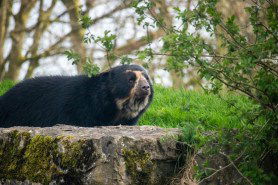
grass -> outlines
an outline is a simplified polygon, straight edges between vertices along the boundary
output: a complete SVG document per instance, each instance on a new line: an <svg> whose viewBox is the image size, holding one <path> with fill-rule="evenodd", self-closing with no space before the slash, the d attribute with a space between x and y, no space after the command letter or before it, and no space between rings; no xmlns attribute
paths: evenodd
<svg viewBox="0 0 278 185"><path fill-rule="evenodd" d="M204 93L199 91L189 91L182 89L177 90L170 88L165 88L160 86L156 86L154 100L147 112L142 117L139 123L141 125L155 125L163 127L184 127L190 124L195 126L200 125L204 126L207 129L212 129L231 128L238 127L247 121L242 117L257 106L243 96L225 93L221 97L217 95Z"/></svg>
<svg viewBox="0 0 278 185"><path fill-rule="evenodd" d="M8 80L1 82L0 85L0 95L4 94L6 91L15 85L15 82Z"/></svg>

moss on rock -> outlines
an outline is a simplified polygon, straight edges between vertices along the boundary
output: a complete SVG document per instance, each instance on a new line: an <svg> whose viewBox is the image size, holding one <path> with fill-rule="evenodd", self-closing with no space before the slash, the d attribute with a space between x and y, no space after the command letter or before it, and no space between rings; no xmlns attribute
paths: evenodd
<svg viewBox="0 0 278 185"><path fill-rule="evenodd" d="M23 156L25 151L25 147L30 141L30 134L26 132L20 133L18 131L15 131L8 133L6 138L2 138L0 141L0 178L6 178L10 179L13 178L21 180L24 179L24 175L20 173L21 168L24 162L23 160Z"/></svg>
<svg viewBox="0 0 278 185"><path fill-rule="evenodd" d="M35 135L31 140L29 144L27 145L26 150L23 157L24 161L24 163L21 170L22 174L24 174L27 179L32 181L35 182L40 182L44 184L48 184L52 180L52 176L53 174L62 173L53 162L53 158L57 157L58 153L58 147L57 142L58 140L49 136L47 136Z"/></svg>
<svg viewBox="0 0 278 185"><path fill-rule="evenodd" d="M64 152L61 152L61 166L64 168L78 168L82 157L85 144L85 141L81 140L77 142L71 142L68 140L64 140L62 141L62 145L64 148Z"/></svg>
<svg viewBox="0 0 278 185"><path fill-rule="evenodd" d="M143 151L130 150L125 148L124 150L123 148L123 154L125 161L126 166L128 174L131 176L132 184L145 185L153 184L151 174L152 171L155 166L151 160L150 155L147 153Z"/></svg>
<svg viewBox="0 0 278 185"><path fill-rule="evenodd" d="M43 184L49 184L53 180L62 176L66 176L68 172L74 174L75 178L79 174L77 171L75 174L74 170L78 170L79 167L84 166L84 162L89 160L84 159L84 151L86 147L85 141L70 142L67 138L59 137L54 138L50 136L36 135L32 138L28 132L22 132L15 131L8 133L5 139L0 140L0 179L14 179L22 181L27 179L33 182L39 182Z"/></svg>
<svg viewBox="0 0 278 185"><path fill-rule="evenodd" d="M168 133L164 129L156 127L135 127L123 126L92 128L87 128L67 126L46 127L48 128L26 127L0 128L0 184L28 184L32 183L49 184L114 184L153 185L168 184L170 178L174 176L176 166L176 159L178 158L177 147L178 143L174 141L168 142L167 135L175 134L179 136L180 130L174 129ZM167 139L162 143L159 139L163 137Z"/></svg>

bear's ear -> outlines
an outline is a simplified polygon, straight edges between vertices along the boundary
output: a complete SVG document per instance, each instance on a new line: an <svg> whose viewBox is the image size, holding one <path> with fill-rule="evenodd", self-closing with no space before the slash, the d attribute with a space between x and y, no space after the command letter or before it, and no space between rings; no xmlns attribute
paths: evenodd
<svg viewBox="0 0 278 185"><path fill-rule="evenodd" d="M101 73L102 77L108 77L109 76L109 72L108 71L106 72Z"/></svg>

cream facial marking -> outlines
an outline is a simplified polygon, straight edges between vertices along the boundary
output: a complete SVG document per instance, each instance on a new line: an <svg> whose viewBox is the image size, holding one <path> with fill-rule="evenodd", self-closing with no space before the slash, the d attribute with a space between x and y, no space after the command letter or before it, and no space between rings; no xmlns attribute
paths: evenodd
<svg viewBox="0 0 278 185"><path fill-rule="evenodd" d="M127 70L124 72L129 73L127 72L132 72L135 74L136 78L134 86L131 90L129 96L125 98L119 99L116 100L116 104L120 111L122 112L118 114L118 119L122 118L123 115L126 115L123 117L128 118L133 118L137 116L147 105L149 101L149 97L150 93L146 95L147 96L143 99L139 101L137 95L140 94L140 89L142 84L145 84L150 85L144 76L142 71L137 71Z"/></svg>

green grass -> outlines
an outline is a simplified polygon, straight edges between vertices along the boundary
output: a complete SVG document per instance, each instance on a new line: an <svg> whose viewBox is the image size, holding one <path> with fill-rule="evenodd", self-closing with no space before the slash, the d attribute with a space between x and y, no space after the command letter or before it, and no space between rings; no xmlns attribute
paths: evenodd
<svg viewBox="0 0 278 185"><path fill-rule="evenodd" d="M0 95L2 95L9 89L15 85L15 82L8 80L1 82L0 85Z"/></svg>
<svg viewBox="0 0 278 185"><path fill-rule="evenodd" d="M246 122L243 115L248 113L257 106L245 97L227 93L222 96L221 97L213 94L207 94L203 92L195 91L190 91L182 89L177 90L170 88L164 88L156 85L154 100L150 107L142 117L139 123L141 125L155 125L163 127L185 127L189 125L201 125L208 130L212 129L231 128L238 127Z"/></svg>

